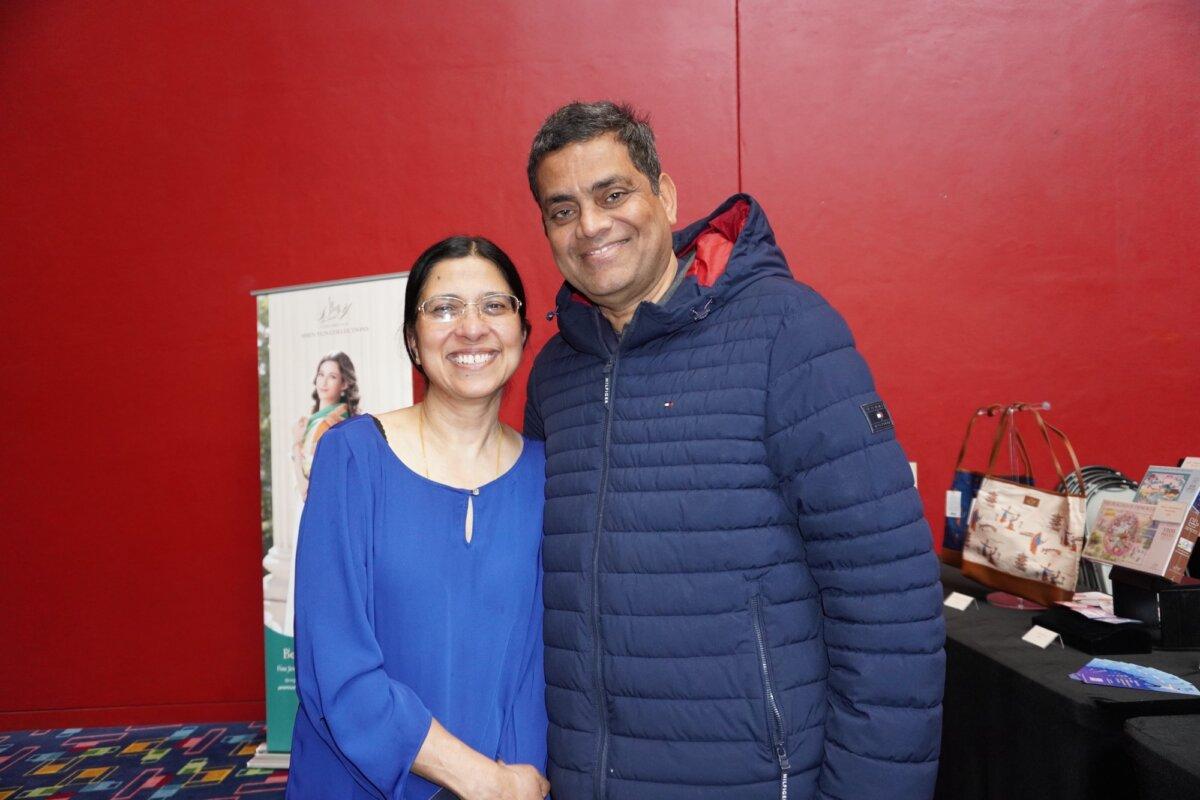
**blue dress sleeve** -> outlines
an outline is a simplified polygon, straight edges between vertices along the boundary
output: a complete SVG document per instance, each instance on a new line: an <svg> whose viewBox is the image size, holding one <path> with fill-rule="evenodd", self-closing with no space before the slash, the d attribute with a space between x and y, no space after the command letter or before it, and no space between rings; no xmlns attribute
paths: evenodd
<svg viewBox="0 0 1200 800"><path fill-rule="evenodd" d="M519 678L503 729L501 748L502 758L510 763L529 763L545 775L547 764L547 734L548 723L545 696L545 682L543 650L542 560L539 552L536 588L534 593L529 625L523 651L524 656Z"/></svg>
<svg viewBox="0 0 1200 800"><path fill-rule="evenodd" d="M384 659L373 629L374 618L370 538L372 491L361 459L356 459L346 430L334 428L322 438L314 460L309 490L301 522L296 566L296 654L297 684L300 700L320 735L362 787L376 797L392 800L401 797L413 762L430 728L433 716L410 688L390 678L384 669Z"/></svg>

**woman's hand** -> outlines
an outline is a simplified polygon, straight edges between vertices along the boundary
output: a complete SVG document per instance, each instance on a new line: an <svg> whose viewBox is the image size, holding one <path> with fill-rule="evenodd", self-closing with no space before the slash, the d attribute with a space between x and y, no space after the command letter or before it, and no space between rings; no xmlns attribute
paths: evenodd
<svg viewBox="0 0 1200 800"><path fill-rule="evenodd" d="M290 458L296 482L297 491L302 502L307 501L308 479L305 473L303 444L307 429L309 416L301 416L292 428L293 442L291 449Z"/></svg>
<svg viewBox="0 0 1200 800"><path fill-rule="evenodd" d="M499 761L501 769L500 777L503 793L499 796L505 800L543 800L549 794L550 784L538 770L529 764L521 764L511 765Z"/></svg>
<svg viewBox="0 0 1200 800"><path fill-rule="evenodd" d="M293 444L296 446L302 446L306 432L309 416L301 416L297 422L293 427L292 431L293 435Z"/></svg>
<svg viewBox="0 0 1200 800"><path fill-rule="evenodd" d="M550 785L534 766L527 764L510 765L498 760L494 761L472 749L452 735L434 718L424 741L413 762L412 771L423 778L449 789L464 800L543 800L549 793Z"/></svg>
<svg viewBox="0 0 1200 800"><path fill-rule="evenodd" d="M511 765L498 760L492 764L481 782L476 782L474 790L468 790L461 796L466 800L542 800L548 795L550 788L549 783L536 768L528 764L519 764Z"/></svg>

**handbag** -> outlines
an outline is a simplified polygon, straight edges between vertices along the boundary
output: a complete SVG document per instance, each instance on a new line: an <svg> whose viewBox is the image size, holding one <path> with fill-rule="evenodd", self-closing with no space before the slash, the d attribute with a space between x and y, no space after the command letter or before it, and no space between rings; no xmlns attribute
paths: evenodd
<svg viewBox="0 0 1200 800"><path fill-rule="evenodd" d="M948 496L942 547L939 556L944 563L957 567L962 566L962 551L969 519L969 511L984 477L984 472L962 469L973 427L977 419L982 416L995 416L1005 410L1005 406L998 404L978 408L970 417L956 463ZM1000 476L1007 480L1032 486L1034 482L1029 456L1019 430L1013 429L1022 471L1015 474ZM1003 431L998 425L993 449L997 448Z"/></svg>
<svg viewBox="0 0 1200 800"><path fill-rule="evenodd" d="M1046 422L1036 410L1017 404L1004 412L985 476L969 514L967 534L962 556L962 573L990 587L1047 605L1072 598L1076 584L1082 548L1085 540L1085 500L1082 475L1075 453L1066 435L1058 428ZM1015 427L1014 413L1025 409L1034 416L1060 479L1065 483L1063 471L1051 439L1051 433L1060 441L1074 468L1078 489L1055 492L1004 479L992 473L1001 440L1010 427Z"/></svg>

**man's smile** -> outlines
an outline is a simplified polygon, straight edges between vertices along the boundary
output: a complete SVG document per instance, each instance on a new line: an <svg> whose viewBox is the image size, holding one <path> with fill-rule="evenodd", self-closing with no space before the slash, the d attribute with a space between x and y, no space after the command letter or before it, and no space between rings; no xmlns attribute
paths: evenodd
<svg viewBox="0 0 1200 800"><path fill-rule="evenodd" d="M622 246L628 243L629 239L623 239L609 243L581 252L581 259L593 264L602 264L611 260Z"/></svg>

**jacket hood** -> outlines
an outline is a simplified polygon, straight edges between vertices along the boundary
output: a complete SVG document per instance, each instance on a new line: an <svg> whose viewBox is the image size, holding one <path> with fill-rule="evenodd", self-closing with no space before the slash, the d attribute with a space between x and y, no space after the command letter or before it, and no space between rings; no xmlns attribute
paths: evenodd
<svg viewBox="0 0 1200 800"><path fill-rule="evenodd" d="M621 338L621 349L633 348L690 324L700 323L717 307L735 296L757 281L772 276L791 276L762 207L748 194L736 194L727 199L710 214L673 234L673 249L680 258L694 252L695 257L685 279L664 306L642 302ZM608 324L597 307L571 286L565 282L556 297L556 312L560 331L565 341L577 350L606 359L609 354L602 327Z"/></svg>

